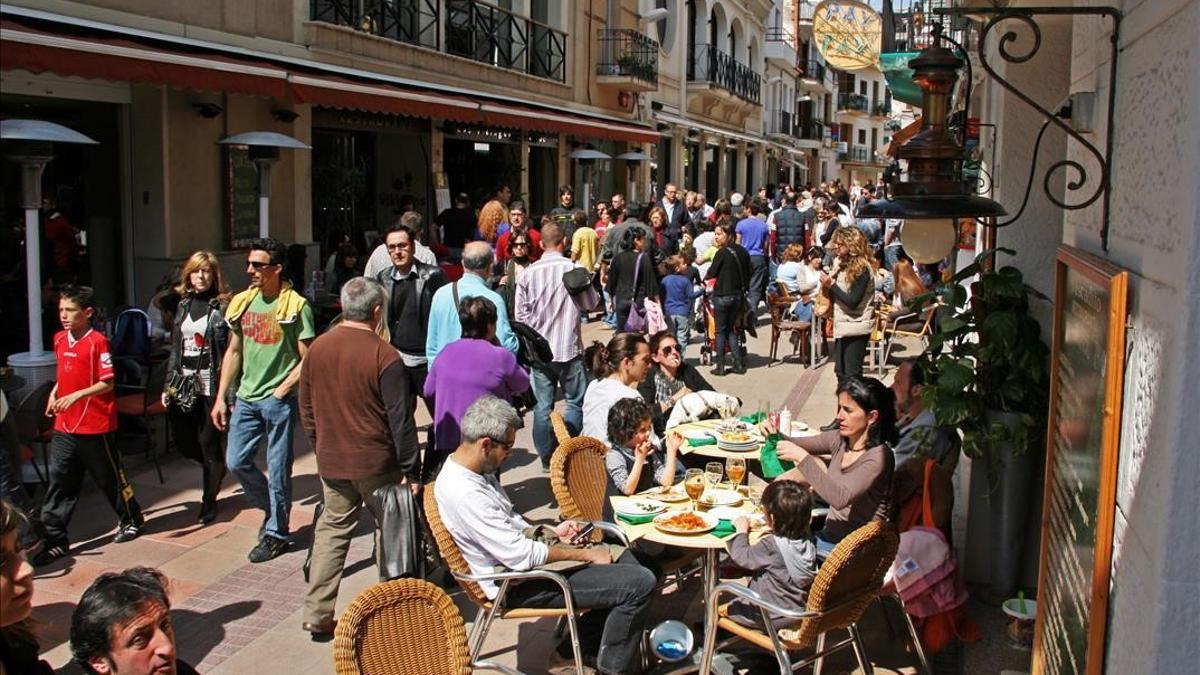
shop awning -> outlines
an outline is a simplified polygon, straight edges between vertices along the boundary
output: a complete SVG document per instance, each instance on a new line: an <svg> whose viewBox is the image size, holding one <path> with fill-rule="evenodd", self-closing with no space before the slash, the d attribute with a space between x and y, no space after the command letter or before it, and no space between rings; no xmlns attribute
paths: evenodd
<svg viewBox="0 0 1200 675"><path fill-rule="evenodd" d="M320 106L422 117L439 117L461 122L482 122L479 103L471 99L444 95L422 93L412 89L373 85L333 77L292 74L289 78L292 92L296 101Z"/></svg>
<svg viewBox="0 0 1200 675"><path fill-rule="evenodd" d="M661 136L656 131L644 126L565 113L553 113L516 106L481 101L481 112L485 123L497 126L566 133L585 138L593 137L638 143L657 143Z"/></svg>
<svg viewBox="0 0 1200 675"><path fill-rule="evenodd" d="M118 38L90 36L83 37L43 32L4 19L0 24L0 68L113 81L145 83L202 90L224 91L283 98L288 90L288 71L265 63L223 56L190 54L179 51L156 49Z"/></svg>

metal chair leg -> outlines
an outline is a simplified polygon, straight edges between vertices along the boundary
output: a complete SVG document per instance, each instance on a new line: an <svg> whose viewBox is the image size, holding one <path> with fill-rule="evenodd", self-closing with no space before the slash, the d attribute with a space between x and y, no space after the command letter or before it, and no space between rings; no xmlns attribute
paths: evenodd
<svg viewBox="0 0 1200 675"><path fill-rule="evenodd" d="M874 675L873 666L867 657L865 647L856 624L851 624L848 628L853 641L853 647L860 666L865 675Z"/></svg>
<svg viewBox="0 0 1200 675"><path fill-rule="evenodd" d="M816 643L816 653L820 654L825 650L826 634L827 633L823 632L818 635ZM823 667L824 656L819 656L815 662L813 671L814 675L821 675Z"/></svg>
<svg viewBox="0 0 1200 675"><path fill-rule="evenodd" d="M577 673L583 673L584 669L576 615L572 611L567 617L567 623L569 628L572 644L573 655Z"/></svg>
<svg viewBox="0 0 1200 675"><path fill-rule="evenodd" d="M924 673L927 675L932 675L932 671L928 661L919 637L911 618L905 610L903 602L901 598L897 596L892 596L898 604L908 630L911 641Z"/></svg>

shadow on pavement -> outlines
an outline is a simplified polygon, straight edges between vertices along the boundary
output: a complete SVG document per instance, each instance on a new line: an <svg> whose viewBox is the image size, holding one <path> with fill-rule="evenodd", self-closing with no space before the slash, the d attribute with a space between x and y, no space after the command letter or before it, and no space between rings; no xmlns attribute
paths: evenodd
<svg viewBox="0 0 1200 675"><path fill-rule="evenodd" d="M188 610L172 609L172 615L176 636L176 642L179 658L190 664L200 664L212 649L223 641L226 633L225 625L249 616L259 609L262 603L258 601L241 601L206 612Z"/></svg>

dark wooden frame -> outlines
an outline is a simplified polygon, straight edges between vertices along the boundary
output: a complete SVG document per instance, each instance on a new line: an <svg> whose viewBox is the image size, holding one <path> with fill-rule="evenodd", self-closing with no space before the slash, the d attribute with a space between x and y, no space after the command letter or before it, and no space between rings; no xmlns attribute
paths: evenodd
<svg viewBox="0 0 1200 675"><path fill-rule="evenodd" d="M1128 272L1103 258L1068 245L1061 245L1057 251L1050 401L1047 435L1041 550L1039 569L1039 593L1032 659L1032 675L1049 675L1044 660L1043 633L1047 619L1046 604L1040 601L1047 586L1047 562L1054 504L1053 495L1060 370L1060 354L1063 338L1063 303L1068 271L1078 274L1108 293L1108 323L1101 442L1094 551L1085 671L1087 675L1102 675L1107 625L1107 610L1111 572L1118 460L1124 380L1128 293Z"/></svg>

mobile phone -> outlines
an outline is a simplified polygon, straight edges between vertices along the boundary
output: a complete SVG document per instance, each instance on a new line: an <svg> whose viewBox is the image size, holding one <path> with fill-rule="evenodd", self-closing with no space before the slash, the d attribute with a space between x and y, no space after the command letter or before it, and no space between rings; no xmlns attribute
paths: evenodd
<svg viewBox="0 0 1200 675"><path fill-rule="evenodd" d="M588 542L595 528L593 524L587 522L572 538L569 543L572 545L579 545Z"/></svg>

